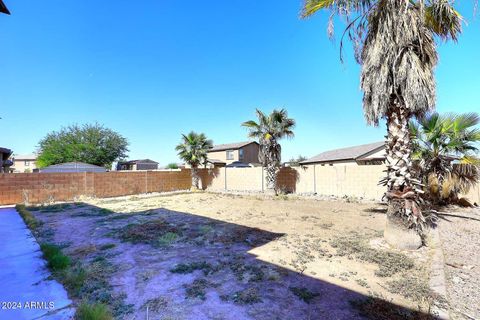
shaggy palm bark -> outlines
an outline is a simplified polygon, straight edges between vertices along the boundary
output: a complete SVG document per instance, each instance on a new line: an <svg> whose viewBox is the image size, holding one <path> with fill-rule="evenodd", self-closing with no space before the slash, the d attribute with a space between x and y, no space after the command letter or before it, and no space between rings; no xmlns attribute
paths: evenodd
<svg viewBox="0 0 480 320"><path fill-rule="evenodd" d="M261 151L259 155L259 159L266 170L266 192L272 194L276 194L276 184L278 168L280 161L281 148L276 139L272 137L268 139L261 139Z"/></svg>
<svg viewBox="0 0 480 320"><path fill-rule="evenodd" d="M418 204L420 190L414 186L419 182L412 177L412 163L411 159L412 149L408 127L409 119L414 116L422 116L435 105L435 82L433 76L433 69L437 61L435 46L432 33L425 27L422 8L412 7L408 0L380 1L382 9L374 11L369 15L369 27L362 53L362 64L361 87L364 92L364 113L368 123L378 125L379 119L386 118L388 131L386 145L388 170L386 178L382 181L387 187L386 195L389 205L388 213L389 221L394 221L398 225L416 229L421 232L424 220Z"/></svg>
<svg viewBox="0 0 480 320"><path fill-rule="evenodd" d="M276 177L278 169L276 166L269 163L266 167L266 185L267 191L274 192L276 192Z"/></svg>
<svg viewBox="0 0 480 320"><path fill-rule="evenodd" d="M196 166L192 166L191 171L192 185L192 189L197 190L199 189L199 182L200 178L198 174L198 167Z"/></svg>
<svg viewBox="0 0 480 320"><path fill-rule="evenodd" d="M418 204L419 198L418 193L421 191L416 187L420 182L412 177L412 163L411 159L412 149L409 130L408 126L411 115L408 109L399 103L394 101L392 104L391 111L387 116L387 137L386 144L387 176L385 180L387 188L386 196L388 200L388 218L398 223L402 223L407 227L415 226L419 220L424 220Z"/></svg>

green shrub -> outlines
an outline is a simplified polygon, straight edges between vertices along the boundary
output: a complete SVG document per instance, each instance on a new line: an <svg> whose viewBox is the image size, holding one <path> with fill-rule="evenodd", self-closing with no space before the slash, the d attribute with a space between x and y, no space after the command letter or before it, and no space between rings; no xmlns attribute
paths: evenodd
<svg viewBox="0 0 480 320"><path fill-rule="evenodd" d="M45 243L40 245L44 258L47 260L48 266L51 270L55 271L64 270L70 266L70 258L64 255L59 247L53 244Z"/></svg>
<svg viewBox="0 0 480 320"><path fill-rule="evenodd" d="M63 271L61 275L61 279L66 288L70 290L75 296L79 296L80 292L84 285L87 279L87 273L85 269L79 264L75 264L75 265Z"/></svg>
<svg viewBox="0 0 480 320"><path fill-rule="evenodd" d="M175 163L169 163L166 167L166 168L171 169L178 169L178 165Z"/></svg>
<svg viewBox="0 0 480 320"><path fill-rule="evenodd" d="M159 237L156 244L161 247L165 247L169 246L177 240L178 236L178 234L173 232L167 232L167 233Z"/></svg>
<svg viewBox="0 0 480 320"><path fill-rule="evenodd" d="M83 302L77 309L75 316L75 320L112 320L113 317L110 311L106 305L101 303L90 304Z"/></svg>
<svg viewBox="0 0 480 320"><path fill-rule="evenodd" d="M16 209L24 221L28 228L32 230L32 231L37 229L41 224L32 214L26 207L25 205L16 205Z"/></svg>

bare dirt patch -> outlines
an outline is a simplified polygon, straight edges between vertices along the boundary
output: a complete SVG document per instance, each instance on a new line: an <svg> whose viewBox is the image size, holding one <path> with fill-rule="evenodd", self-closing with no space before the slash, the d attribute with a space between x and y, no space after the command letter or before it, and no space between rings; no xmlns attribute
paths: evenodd
<svg viewBox="0 0 480 320"><path fill-rule="evenodd" d="M91 302L100 301L109 305L117 318L145 318L147 310L151 319L359 319L363 318L386 319L427 318L426 312L432 302L427 299L420 301L416 295L418 283L428 278L427 269L430 253L427 247L413 253L398 252L390 249L380 240L386 218L376 204L280 197L272 199L250 196L238 196L203 193L186 194L145 198L139 197L126 197L119 199L101 199L33 211L36 218L42 221L42 237L51 242L62 245L64 252L93 275L95 270L97 281L92 284L107 289L95 288L90 294ZM399 282L407 275L415 276L407 282ZM90 289L80 286L80 291Z"/></svg>

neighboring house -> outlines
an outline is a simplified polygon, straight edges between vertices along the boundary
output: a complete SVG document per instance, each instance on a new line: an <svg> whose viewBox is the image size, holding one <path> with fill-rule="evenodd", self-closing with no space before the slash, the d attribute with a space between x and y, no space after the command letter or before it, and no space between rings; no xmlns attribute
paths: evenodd
<svg viewBox="0 0 480 320"><path fill-rule="evenodd" d="M158 168L158 162L148 159L142 159L140 160L132 160L128 161L118 162L117 166L117 170L128 170L132 171L141 170L157 170Z"/></svg>
<svg viewBox="0 0 480 320"><path fill-rule="evenodd" d="M324 166L327 165L331 166L344 165L380 165L384 163L386 158L385 151L385 141L372 143L327 151L301 162L301 165L305 165L316 164Z"/></svg>
<svg viewBox="0 0 480 320"><path fill-rule="evenodd" d="M106 172L106 168L98 166L80 162L69 162L67 163L57 164L38 169L38 172L43 173L68 173L89 172Z"/></svg>
<svg viewBox="0 0 480 320"><path fill-rule="evenodd" d="M10 15L10 13L8 9L5 4L4 4L2 0L0 0L0 13L2 13Z"/></svg>
<svg viewBox="0 0 480 320"><path fill-rule="evenodd" d="M11 169L15 172L17 173L32 172L37 168L36 162L37 158L37 154L28 154L24 155L15 155L11 157L13 164Z"/></svg>
<svg viewBox="0 0 480 320"><path fill-rule="evenodd" d="M240 163L245 164L254 163L259 163L258 157L259 153L259 144L254 141L248 141L246 142L234 143L217 145L213 146L207 153L208 157L208 162L217 166L221 166L230 165L233 163Z"/></svg>
<svg viewBox="0 0 480 320"><path fill-rule="evenodd" d="M11 171L10 166L12 165L12 161L10 160L9 159L12 153L12 151L11 150L6 148L0 147L0 173L7 173Z"/></svg>

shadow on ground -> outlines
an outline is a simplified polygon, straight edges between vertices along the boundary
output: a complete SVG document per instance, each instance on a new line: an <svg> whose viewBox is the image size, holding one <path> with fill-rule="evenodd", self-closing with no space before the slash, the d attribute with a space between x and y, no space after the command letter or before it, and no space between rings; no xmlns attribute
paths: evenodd
<svg viewBox="0 0 480 320"><path fill-rule="evenodd" d="M369 297L354 291L258 259L251 251L256 248L277 240L285 235L186 213L161 208L133 213L119 213L82 203L32 208L35 217L44 223L37 233L40 241L62 244L65 253L86 270L86 280L74 290L70 288L70 295L77 301L84 299L105 302L114 310L116 317L121 318L128 314L128 319L135 315L136 319L144 319L148 310L151 319L361 319L430 319L429 315L405 308L381 297Z"/></svg>

